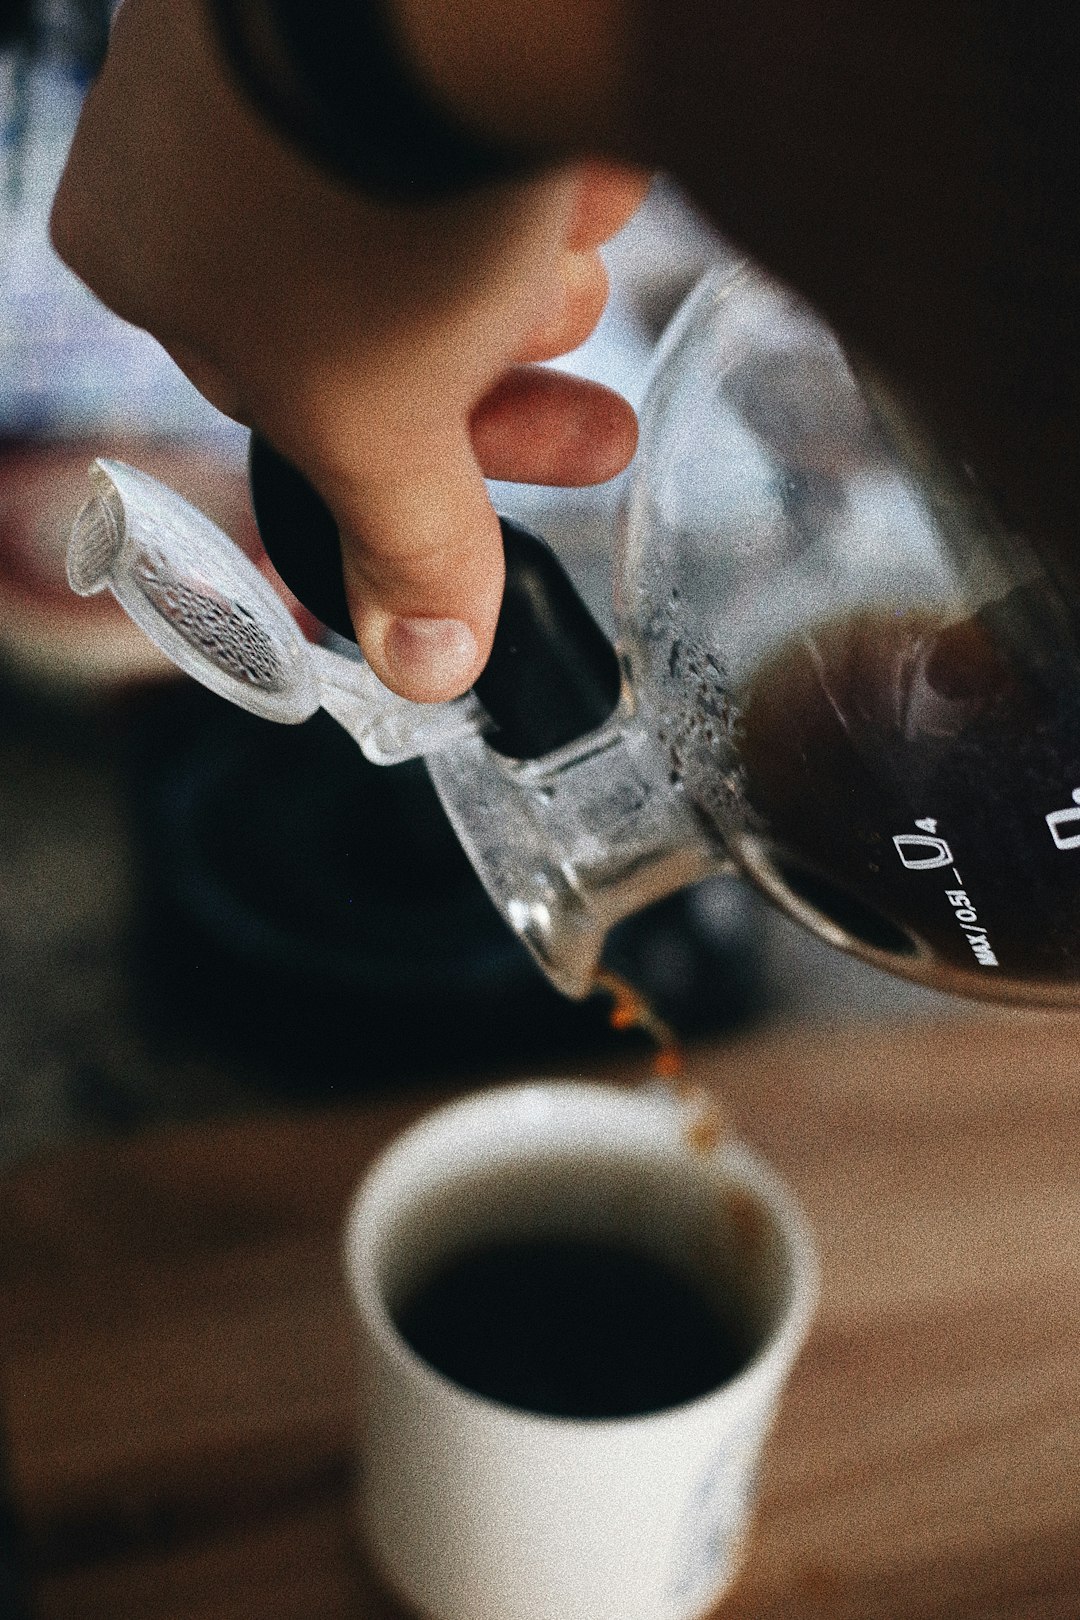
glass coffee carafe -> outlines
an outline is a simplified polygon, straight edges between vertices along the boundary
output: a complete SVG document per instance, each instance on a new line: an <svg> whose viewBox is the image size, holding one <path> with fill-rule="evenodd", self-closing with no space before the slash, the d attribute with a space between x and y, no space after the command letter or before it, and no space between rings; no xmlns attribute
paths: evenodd
<svg viewBox="0 0 1080 1620"><path fill-rule="evenodd" d="M104 461L92 470L96 491L74 529L68 564L72 585L85 594L108 586L167 653L215 690L269 718L297 722L324 705L377 763L423 755L445 809L496 905L561 990L580 997L593 987L606 932L623 917L678 887L733 866L818 936L877 965L939 989L1021 1002L1080 1000L1080 668L1075 610L1025 543L992 524L963 477L937 465L872 375L853 364L813 311L754 267L723 265L698 285L662 342L641 416L641 443L617 538L616 647L609 646L554 564L507 524L508 596L492 662L473 694L443 707L413 706L387 692L345 643L309 645L264 579L203 516L136 470ZM321 611L290 571L320 563L342 599L335 533L324 508L277 502L272 451L253 461L255 507L271 556L307 606Z"/></svg>

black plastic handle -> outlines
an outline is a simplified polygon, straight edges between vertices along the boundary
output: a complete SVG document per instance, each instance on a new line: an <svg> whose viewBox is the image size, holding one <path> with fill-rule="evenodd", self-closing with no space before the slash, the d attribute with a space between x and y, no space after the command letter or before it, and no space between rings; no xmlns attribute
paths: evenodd
<svg viewBox="0 0 1080 1620"><path fill-rule="evenodd" d="M494 723L487 742L498 752L517 759L536 759L599 728L619 702L621 678L617 654L555 556L541 539L507 519L500 517L506 560L506 586L490 658L474 689ZM304 606L338 635L355 640L343 583L338 530L329 510L307 480L264 441L252 435L249 477L255 517L265 548L277 572Z"/></svg>

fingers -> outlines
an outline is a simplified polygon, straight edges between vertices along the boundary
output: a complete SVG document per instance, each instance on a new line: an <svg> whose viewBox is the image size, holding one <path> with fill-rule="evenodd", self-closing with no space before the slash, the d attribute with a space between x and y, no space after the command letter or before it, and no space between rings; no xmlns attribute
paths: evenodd
<svg viewBox="0 0 1080 1620"><path fill-rule="evenodd" d="M597 250L628 222L644 198L652 178L647 172L600 160L588 160L577 165L574 174L575 195L566 224L559 278L562 297L546 319L533 329L515 357L522 362L537 362L551 359L575 349L591 334L603 312L609 291L607 272Z"/></svg>
<svg viewBox="0 0 1080 1620"><path fill-rule="evenodd" d="M570 352L584 342L599 322L606 304L609 287L607 272L597 253L565 254L560 273L560 300L542 323L532 329L518 351L516 358L524 363L548 360Z"/></svg>
<svg viewBox="0 0 1080 1620"><path fill-rule="evenodd" d="M323 463L314 479L339 521L347 596L360 646L373 669L389 687L414 701L441 702L469 688L487 660L503 591L502 537L483 482L484 476L548 484L585 485L610 479L629 462L636 446L636 420L628 403L596 383L516 364L470 410L441 412L425 406L426 425L411 411L358 410L354 394L350 413L364 416L363 451L337 462L338 475ZM574 247L563 237L555 300L519 348L516 358L547 358L574 348L593 330L607 300L608 278L595 246L635 208L646 185L642 177L597 164L584 166L571 227Z"/></svg>
<svg viewBox="0 0 1080 1620"><path fill-rule="evenodd" d="M209 403L225 415L248 425L237 384L222 368L206 360L188 345L176 342L163 342L162 346L187 378Z"/></svg>
<svg viewBox="0 0 1080 1620"><path fill-rule="evenodd" d="M598 159L589 159L579 165L577 198L567 231L567 247L579 252L595 249L612 238L630 219L644 199L652 179L650 171Z"/></svg>
<svg viewBox="0 0 1080 1620"><path fill-rule="evenodd" d="M518 367L509 371L473 412L470 426L474 452L485 476L499 480L576 487L601 483L620 473L633 457L637 441L637 422L631 406L615 392L597 383L539 367Z"/></svg>
<svg viewBox="0 0 1080 1620"><path fill-rule="evenodd" d="M601 385L541 368L517 367L503 377L472 414L471 439L412 441L400 460L364 459L354 472L321 473L317 481L339 524L346 591L359 644L372 668L388 687L415 701L436 702L455 697L472 685L487 660L501 600L504 572L501 533L483 481L484 477L570 486L597 483L614 476L630 461L636 445L637 428L633 410L622 398Z"/></svg>
<svg viewBox="0 0 1080 1620"><path fill-rule="evenodd" d="M426 455L407 466L384 467L379 477L368 467L357 483L322 487L340 527L346 592L360 648L378 677L393 690L417 702L439 702L457 696L471 686L487 660L501 599L504 573L501 533L476 462L466 439L459 444L427 447Z"/></svg>

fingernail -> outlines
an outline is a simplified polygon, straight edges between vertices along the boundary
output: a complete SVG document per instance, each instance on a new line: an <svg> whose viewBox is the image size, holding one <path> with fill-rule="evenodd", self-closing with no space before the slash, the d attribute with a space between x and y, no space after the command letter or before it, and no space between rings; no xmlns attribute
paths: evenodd
<svg viewBox="0 0 1080 1620"><path fill-rule="evenodd" d="M395 617L389 621L383 639L383 654L394 685L419 701L439 701L459 695L470 684L478 654L478 644L469 626L455 618Z"/></svg>

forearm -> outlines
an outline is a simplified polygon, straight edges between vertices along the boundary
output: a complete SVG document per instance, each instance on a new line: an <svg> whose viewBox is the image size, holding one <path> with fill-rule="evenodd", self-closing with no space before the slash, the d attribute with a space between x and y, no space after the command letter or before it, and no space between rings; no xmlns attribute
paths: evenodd
<svg viewBox="0 0 1080 1620"><path fill-rule="evenodd" d="M554 149L630 153L628 104L638 72L637 34L643 9L638 0L545 0L541 4L517 5L511 0L388 0L403 45L421 78L441 100L496 139Z"/></svg>
<svg viewBox="0 0 1080 1620"><path fill-rule="evenodd" d="M1080 165L1080 81L1066 13L1046 0L984 4L914 0L807 7L803 0L761 0L751 7L709 0L556 0L524 8L515 0L391 0L416 67L447 104L499 139L602 150L676 173L718 225L818 304L852 347L862 350L921 414L948 455L974 469L1007 523L1076 558L1080 528L1080 232L1073 194Z"/></svg>

